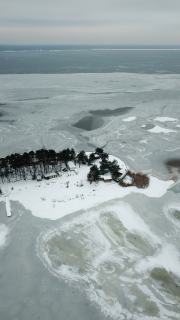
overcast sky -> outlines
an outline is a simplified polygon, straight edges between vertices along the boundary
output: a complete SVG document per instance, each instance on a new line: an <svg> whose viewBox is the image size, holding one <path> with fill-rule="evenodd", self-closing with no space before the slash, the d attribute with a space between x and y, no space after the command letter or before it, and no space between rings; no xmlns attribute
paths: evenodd
<svg viewBox="0 0 180 320"><path fill-rule="evenodd" d="M180 0L0 0L0 43L36 44L40 43L55 44L147 44L180 44Z"/></svg>

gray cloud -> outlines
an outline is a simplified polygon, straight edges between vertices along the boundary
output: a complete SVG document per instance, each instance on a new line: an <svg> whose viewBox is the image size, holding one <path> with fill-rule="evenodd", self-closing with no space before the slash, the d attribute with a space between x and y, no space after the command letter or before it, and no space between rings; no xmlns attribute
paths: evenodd
<svg viewBox="0 0 180 320"><path fill-rule="evenodd" d="M87 43L87 41L93 43L139 43L180 44L180 37L179 33L180 27L180 0L90 0L25 0L0 0L0 42L31 42L38 43L55 41L55 43L66 42Z"/></svg>

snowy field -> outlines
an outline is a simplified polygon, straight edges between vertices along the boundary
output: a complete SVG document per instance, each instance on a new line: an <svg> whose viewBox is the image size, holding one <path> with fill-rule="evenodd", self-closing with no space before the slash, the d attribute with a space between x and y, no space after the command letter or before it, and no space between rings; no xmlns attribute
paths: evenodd
<svg viewBox="0 0 180 320"><path fill-rule="evenodd" d="M148 188L144 189L139 189L135 187L130 187L124 188L120 186L114 181L108 182L101 181L90 184L87 179L87 175L89 171L90 167L82 164L80 168L77 164L75 171L61 172L60 176L49 180L37 181L21 181L2 185L2 190L5 194L6 208L7 216L11 216L10 207L10 200L19 201L27 209L31 211L33 215L43 218L52 219L52 220L61 218L64 216L80 210L84 210L107 201L118 198L122 198L132 193L138 193L147 195L149 197L162 197L173 183L173 181L163 181L151 176L150 179L150 184ZM109 161L116 160L122 170L122 174L127 170L125 165L121 160L109 154ZM98 166L99 159L94 163Z"/></svg>

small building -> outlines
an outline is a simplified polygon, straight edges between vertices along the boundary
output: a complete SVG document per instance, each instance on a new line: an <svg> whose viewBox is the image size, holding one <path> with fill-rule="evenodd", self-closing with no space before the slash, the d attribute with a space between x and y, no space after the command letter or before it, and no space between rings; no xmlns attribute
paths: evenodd
<svg viewBox="0 0 180 320"><path fill-rule="evenodd" d="M104 182L111 182L112 181L112 177L108 175L109 176L104 176Z"/></svg>
<svg viewBox="0 0 180 320"><path fill-rule="evenodd" d="M100 155L96 153L94 153L94 159L96 160L100 159Z"/></svg>
<svg viewBox="0 0 180 320"><path fill-rule="evenodd" d="M99 179L101 181L107 182L111 182L113 180L111 176L112 175L101 175Z"/></svg>
<svg viewBox="0 0 180 320"><path fill-rule="evenodd" d="M76 168L75 164L71 161L68 162L68 167L70 171L75 171L76 169Z"/></svg>
<svg viewBox="0 0 180 320"><path fill-rule="evenodd" d="M99 181L104 181L104 177L105 176L101 175L100 174Z"/></svg>
<svg viewBox="0 0 180 320"><path fill-rule="evenodd" d="M49 180L53 178L54 178L58 177L58 173L54 172L46 174L45 173L43 177L45 178L43 179Z"/></svg>

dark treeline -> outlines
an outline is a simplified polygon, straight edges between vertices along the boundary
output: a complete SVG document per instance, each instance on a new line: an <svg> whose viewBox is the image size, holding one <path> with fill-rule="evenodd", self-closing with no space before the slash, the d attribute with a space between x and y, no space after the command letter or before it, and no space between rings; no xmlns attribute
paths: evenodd
<svg viewBox="0 0 180 320"><path fill-rule="evenodd" d="M52 172L61 172L63 168L69 169L68 162L73 161L75 165L78 164L86 164L91 165L95 159L95 153L92 153L88 158L87 156L84 150L83 150L78 153L76 153L74 149L70 149L68 148L58 152L52 149L48 150L49 149L42 149L23 153L23 154L16 153L12 154L0 159L0 178L3 183L6 181L11 182L11 181L24 180L30 179L35 180L39 176L43 178L43 176ZM103 150L97 147L96 151L103 153Z"/></svg>
<svg viewBox="0 0 180 320"><path fill-rule="evenodd" d="M67 148L59 152L52 150L42 149L35 151L26 152L22 154L15 153L5 157L6 158L0 158L0 178L2 182L8 181L25 180L30 179L35 180L39 174L42 178L46 174L53 172L58 172L62 170L63 163L67 167L69 161L78 161L76 154L74 149Z"/></svg>
<svg viewBox="0 0 180 320"><path fill-rule="evenodd" d="M39 178L42 179L47 177L44 176L53 173L57 173L57 174L63 170L64 171L71 170L69 161L74 162L75 166L76 164L80 165L78 166L85 165L91 166L87 177L90 183L99 180L101 176L109 173L114 181L118 182L122 187L129 186L136 186L142 188L146 188L149 184L149 179L146 175L139 173L133 173L128 171L127 175L131 178L131 182L127 183L123 182L121 177L120 168L116 160L112 161L108 161L108 154L104 152L104 150L100 148L96 148L95 152L90 153L88 157L84 150L77 153L72 149L67 148L61 151L57 152L53 150L42 149L35 151L26 152L22 154L15 153L0 159L0 179L2 183L7 182L12 182L20 180L26 180L30 179L35 180ZM100 162L100 166L98 168L95 162L98 158Z"/></svg>
<svg viewBox="0 0 180 320"><path fill-rule="evenodd" d="M84 150L77 153L75 151L72 147L72 149L67 148L58 152L52 149L48 150L43 148L35 151L26 152L22 154L16 153L12 154L0 159L0 178L2 183L21 180L26 180L30 179L35 180L40 176L42 178L46 175L53 172L58 173L65 169L69 170L68 162L73 161L75 165L78 164L79 166L87 164L87 165L91 166L96 159L101 157L103 160L103 155L106 159L109 156L100 148L96 148L95 152L92 152L88 157Z"/></svg>

